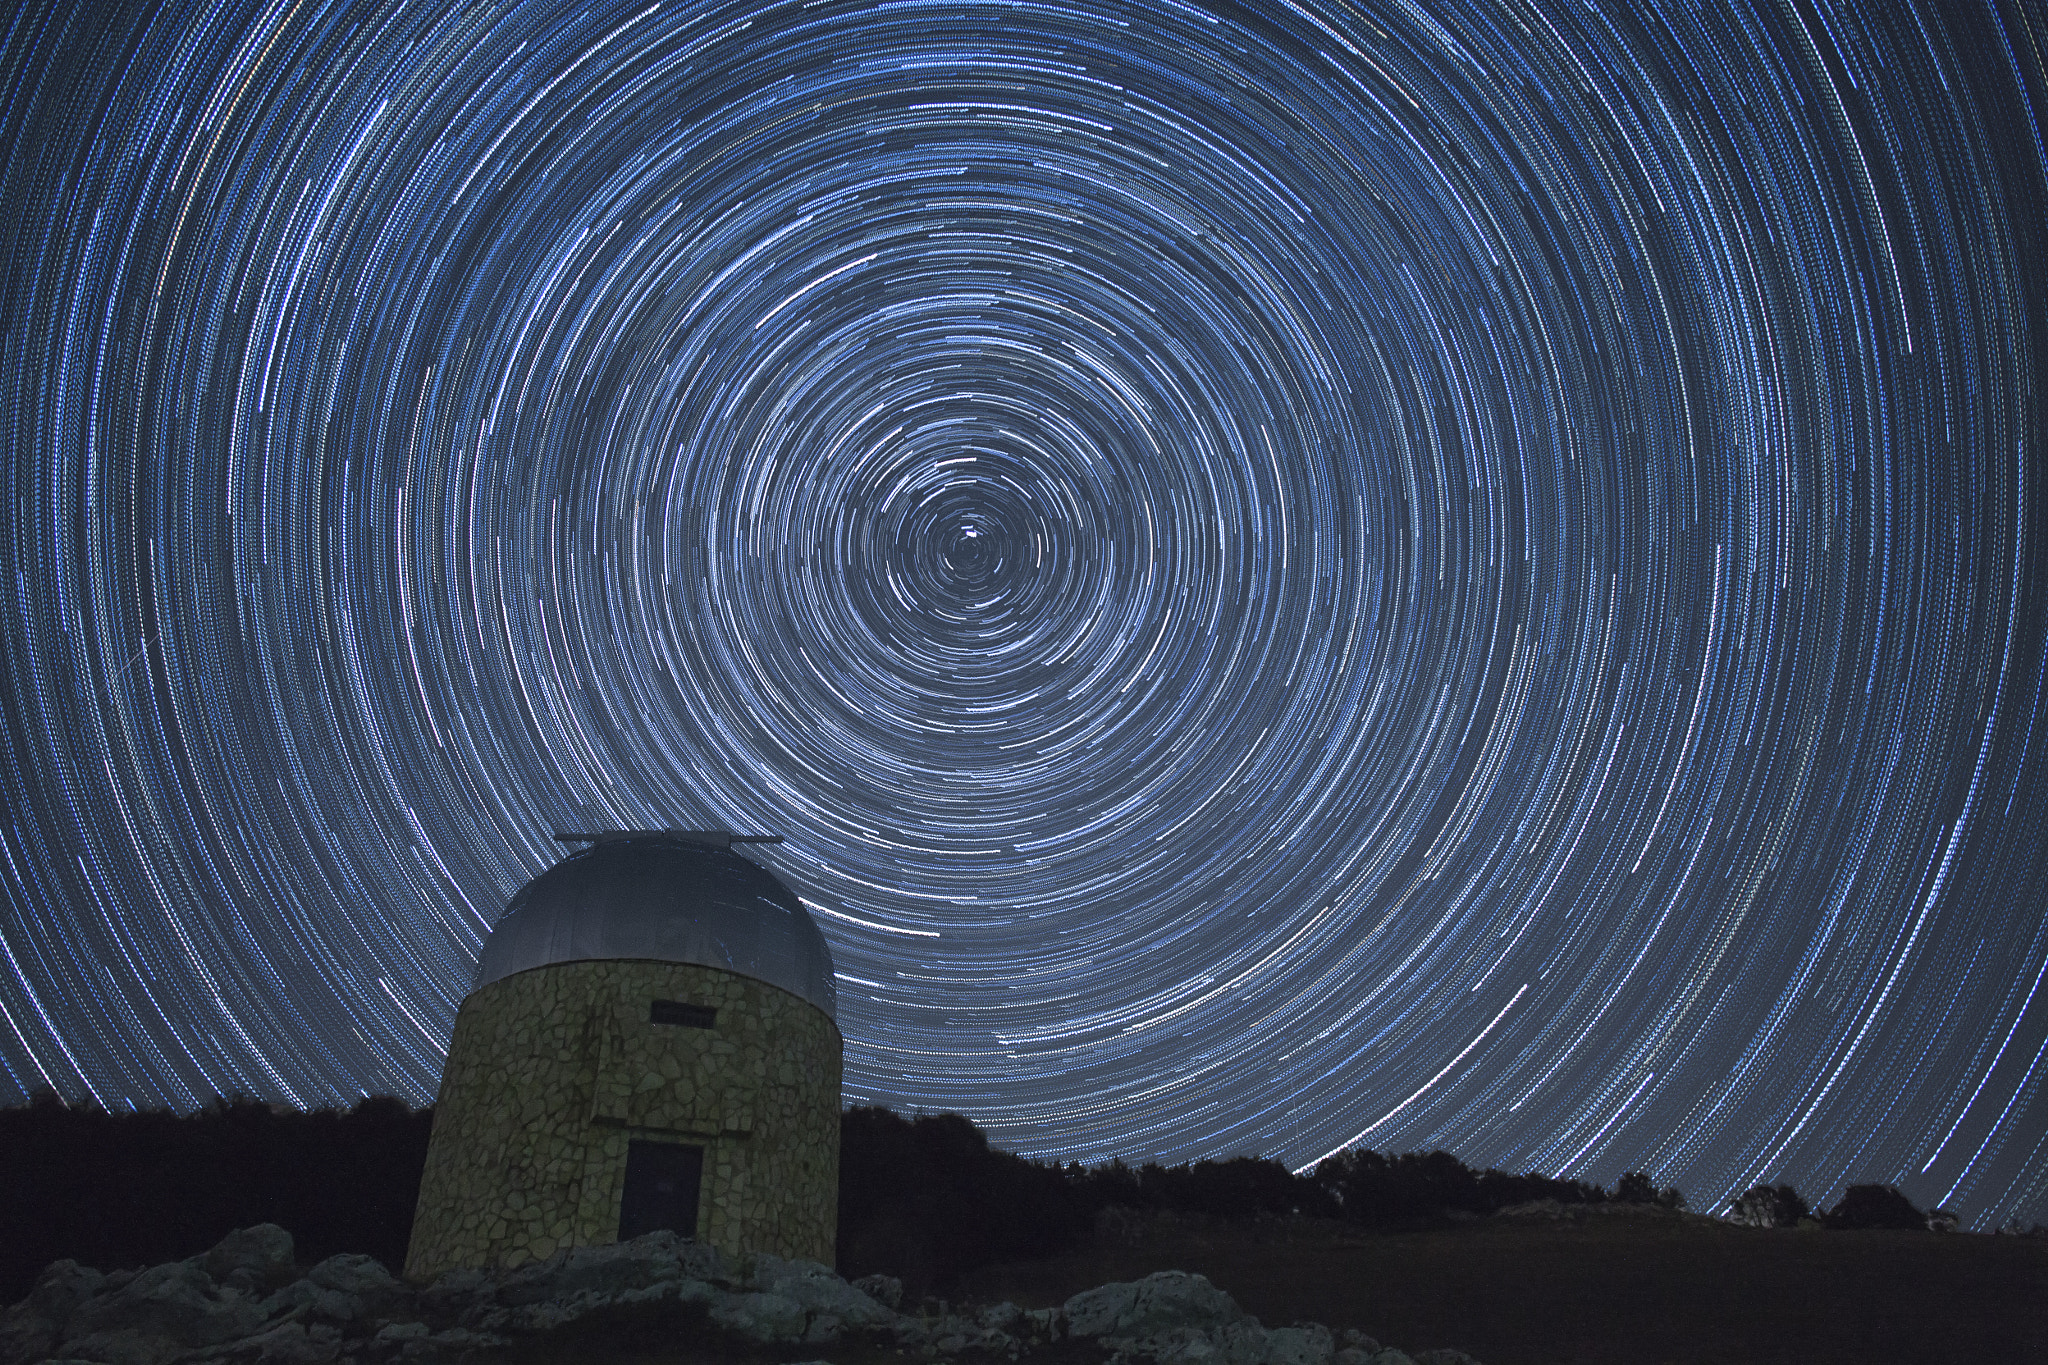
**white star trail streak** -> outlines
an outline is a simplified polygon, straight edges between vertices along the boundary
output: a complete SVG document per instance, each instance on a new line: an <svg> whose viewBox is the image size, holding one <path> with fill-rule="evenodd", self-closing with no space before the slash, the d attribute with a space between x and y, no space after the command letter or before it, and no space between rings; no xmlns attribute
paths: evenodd
<svg viewBox="0 0 2048 1365"><path fill-rule="evenodd" d="M2037 0L1587 6L1542 0L1366 5L724 3L28 3L0 38L0 406L6 613L0 661L0 1100L46 1088L110 1106L192 1106L234 1092L322 1105L381 1091L426 1101L483 935L513 889L557 857L554 829L664 825L782 832L763 858L814 906L839 963L849 1102L962 1111L1025 1154L1084 1161L1264 1154L1298 1166L1350 1141L1601 1181L1644 1169L1706 1208L1761 1180L1789 1180L1817 1204L1873 1179L1983 1226L2048 1217L2048 557L2043 544L2048 172L2040 127L2048 12Z"/></svg>

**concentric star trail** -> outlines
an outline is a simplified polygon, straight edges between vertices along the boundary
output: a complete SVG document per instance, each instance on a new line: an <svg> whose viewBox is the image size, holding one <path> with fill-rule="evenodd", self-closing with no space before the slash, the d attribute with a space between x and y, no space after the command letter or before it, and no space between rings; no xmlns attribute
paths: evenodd
<svg viewBox="0 0 2048 1365"><path fill-rule="evenodd" d="M7 613L0 667L0 1053L6 1092L185 1108L234 1091L314 1105L381 1091L427 1100L483 933L565 828L726 827L788 836L761 857L810 903L837 956L850 1102L964 1111L1017 1151L1069 1160L1448 1148L1470 1163L1602 1180L1645 1169L1707 1208L1759 1180L1790 1180L1817 1203L1870 1179L1990 1225L2048 1217L2048 823L2043 436L2048 11L2037 3L1108 3L32 3L0 40L0 444Z"/></svg>

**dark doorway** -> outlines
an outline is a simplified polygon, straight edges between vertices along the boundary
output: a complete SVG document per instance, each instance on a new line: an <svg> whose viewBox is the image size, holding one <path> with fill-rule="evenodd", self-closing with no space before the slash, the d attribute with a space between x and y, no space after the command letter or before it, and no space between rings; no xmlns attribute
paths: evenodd
<svg viewBox="0 0 2048 1365"><path fill-rule="evenodd" d="M650 1141L630 1141L628 1151L618 1235L622 1242L656 1230L673 1230L685 1237L695 1238L703 1157L703 1147Z"/></svg>

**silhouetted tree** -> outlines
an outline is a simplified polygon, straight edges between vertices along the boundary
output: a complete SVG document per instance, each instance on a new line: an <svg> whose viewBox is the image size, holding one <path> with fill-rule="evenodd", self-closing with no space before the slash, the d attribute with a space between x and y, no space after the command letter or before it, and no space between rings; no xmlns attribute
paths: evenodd
<svg viewBox="0 0 2048 1365"><path fill-rule="evenodd" d="M300 1258L310 1262L341 1251L368 1253L397 1269L406 1251L432 1114L386 1097L367 1099L348 1112L281 1110L247 1098L220 1099L192 1115L153 1111L111 1114L93 1105L69 1105L46 1091L21 1108L0 1110L0 1303L17 1299L43 1266L65 1256L106 1270L167 1261L197 1254L234 1228L272 1221L292 1231Z"/></svg>
<svg viewBox="0 0 2048 1365"><path fill-rule="evenodd" d="M944 1288L959 1274L985 1264L1051 1255L1073 1244L1088 1230L1091 1211L1077 1191L1079 1171L1038 1163L990 1147L985 1134L967 1118L951 1113L905 1119L882 1107L863 1107L843 1113L837 1255L839 1272L850 1277L879 1272L900 1276L912 1297Z"/></svg>
<svg viewBox="0 0 2048 1365"><path fill-rule="evenodd" d="M1732 1201L1729 1216L1735 1223L1757 1227L1795 1227L1803 1219L1811 1217L1811 1211L1807 1203L1790 1184L1780 1184L1776 1186L1758 1185Z"/></svg>
<svg viewBox="0 0 2048 1365"><path fill-rule="evenodd" d="M1447 1211L1487 1214L1515 1205L1549 1198L1565 1203L1601 1202L1607 1197L1598 1187L1534 1174L1513 1175L1495 1170L1476 1175L1449 1153L1403 1154L1391 1157L1362 1148L1331 1156L1318 1165L1313 1179L1328 1191L1344 1218L1363 1223L1399 1222L1437 1217Z"/></svg>
<svg viewBox="0 0 2048 1365"><path fill-rule="evenodd" d="M1150 1162L1134 1171L1118 1162L1083 1177L1092 1207L1120 1204L1131 1207L1189 1212L1230 1220L1301 1214L1324 1216L1336 1213L1335 1203L1323 1187L1312 1179L1294 1175L1282 1162L1240 1155L1221 1161L1203 1161L1169 1167Z"/></svg>
<svg viewBox="0 0 2048 1365"><path fill-rule="evenodd" d="M1137 1209L1146 1207L1144 1190L1139 1171L1129 1166L1120 1157L1105 1165L1077 1172L1075 1183L1082 1190L1085 1204L1096 1209L1115 1206Z"/></svg>
<svg viewBox="0 0 2048 1365"><path fill-rule="evenodd" d="M1849 1230L1898 1229L1925 1230L1927 1217L1895 1188L1881 1184L1863 1184L1849 1187L1836 1205L1822 1216L1822 1221L1827 1228Z"/></svg>
<svg viewBox="0 0 2048 1365"><path fill-rule="evenodd" d="M1651 1177L1641 1172L1627 1172L1617 1181L1611 1196L1613 1202L1628 1204L1649 1204L1657 1202L1657 1189Z"/></svg>
<svg viewBox="0 0 2048 1365"><path fill-rule="evenodd" d="M1537 1174L1515 1175L1490 1169L1477 1178L1481 1212L1490 1213L1516 1205L1545 1200L1576 1204L1605 1202L1606 1195L1601 1189L1581 1182L1561 1180Z"/></svg>

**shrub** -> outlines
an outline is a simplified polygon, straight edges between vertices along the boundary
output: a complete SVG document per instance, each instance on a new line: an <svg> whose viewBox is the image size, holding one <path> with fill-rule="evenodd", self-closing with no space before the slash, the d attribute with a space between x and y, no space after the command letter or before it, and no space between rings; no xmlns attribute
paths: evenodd
<svg viewBox="0 0 2048 1365"><path fill-rule="evenodd" d="M1489 1214L1514 1205L1548 1199L1566 1203L1597 1203L1608 1197L1596 1186L1534 1174L1513 1175L1492 1169L1477 1175L1455 1157L1442 1151L1389 1157L1362 1147L1327 1158L1317 1166L1314 1177L1344 1218L1364 1224L1430 1218L1449 1212Z"/></svg>
<svg viewBox="0 0 2048 1365"><path fill-rule="evenodd" d="M1923 1230L1927 1227L1926 1216L1895 1188L1880 1184L1863 1184L1849 1187L1836 1205L1822 1217L1823 1224L1830 1229L1852 1230L1899 1229Z"/></svg>
<svg viewBox="0 0 2048 1365"><path fill-rule="evenodd" d="M1760 1227L1796 1227L1801 1220L1811 1217L1811 1211L1806 1202L1791 1185L1782 1183L1777 1186L1758 1185L1732 1201L1729 1218L1739 1224Z"/></svg>
<svg viewBox="0 0 2048 1365"><path fill-rule="evenodd" d="M1121 1204L1136 1208L1167 1209L1233 1220L1301 1214L1332 1215L1337 1207L1326 1189L1311 1178L1299 1177L1275 1160L1239 1156L1220 1161L1205 1161L1169 1167L1150 1162L1134 1172L1119 1162L1082 1178L1093 1208Z"/></svg>
<svg viewBox="0 0 2048 1365"><path fill-rule="evenodd" d="M170 1261L202 1252L233 1228L274 1221L292 1232L300 1259L311 1262L341 1251L371 1254L397 1270L409 1238L432 1113L384 1096L366 1099L347 1111L284 1111L244 1097L220 1099L192 1114L152 1111L110 1114L92 1105L69 1105L46 1091L23 1107L0 1110L0 1303L18 1300L43 1266L64 1256L106 1270Z"/></svg>
<svg viewBox="0 0 2048 1365"><path fill-rule="evenodd" d="M1657 1202L1657 1190L1653 1181L1647 1174L1640 1172L1630 1172L1624 1174L1617 1182L1610 1197L1613 1202L1628 1204L1652 1204Z"/></svg>
<svg viewBox="0 0 2048 1365"><path fill-rule="evenodd" d="M837 1258L839 1272L849 1278L882 1271L900 1277L913 1297L944 1288L960 1273L994 1262L1049 1256L1074 1244L1088 1228L1092 1211L1074 1188L1078 1174L991 1148L985 1134L966 1117L950 1113L905 1119L882 1107L863 1107L843 1113Z"/></svg>

